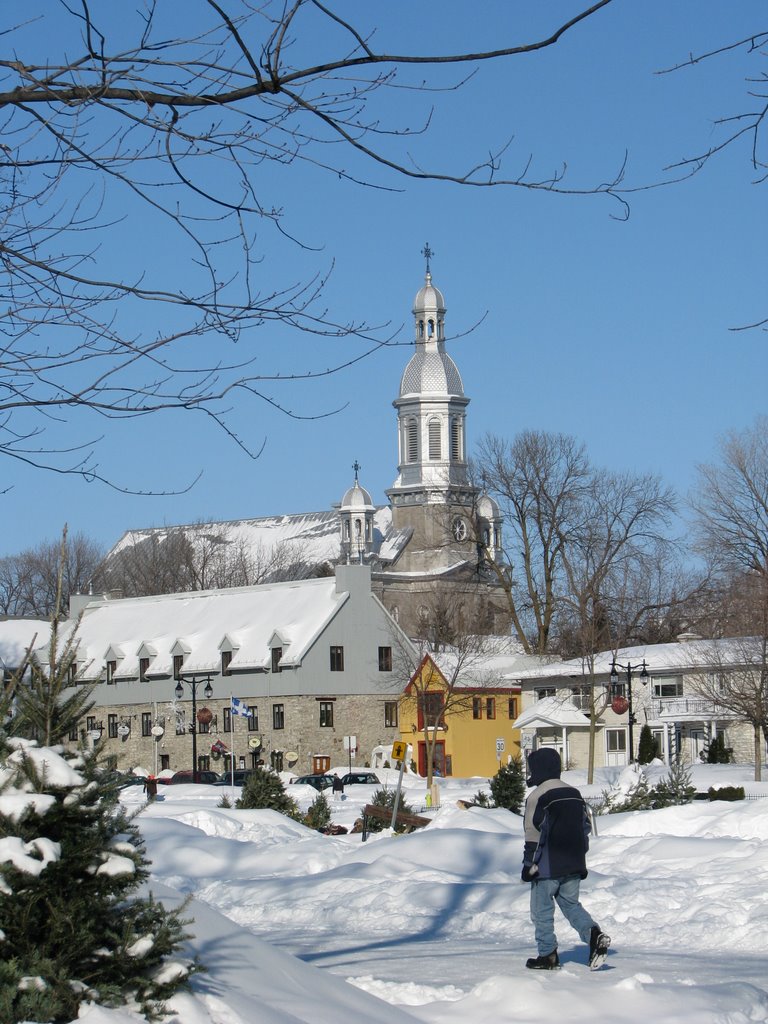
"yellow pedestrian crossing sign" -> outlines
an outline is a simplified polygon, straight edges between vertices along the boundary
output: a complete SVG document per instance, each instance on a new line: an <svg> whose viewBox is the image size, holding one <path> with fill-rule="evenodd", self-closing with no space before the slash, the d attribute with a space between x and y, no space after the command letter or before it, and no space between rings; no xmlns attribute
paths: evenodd
<svg viewBox="0 0 768 1024"><path fill-rule="evenodd" d="M392 758L394 761L401 762L405 759L407 751L407 744L402 741L395 741L392 746Z"/></svg>

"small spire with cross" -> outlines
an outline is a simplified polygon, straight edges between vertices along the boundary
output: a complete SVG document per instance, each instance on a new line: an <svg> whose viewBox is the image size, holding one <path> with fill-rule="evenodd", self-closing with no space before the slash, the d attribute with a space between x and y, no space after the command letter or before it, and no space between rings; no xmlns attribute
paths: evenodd
<svg viewBox="0 0 768 1024"><path fill-rule="evenodd" d="M356 459L352 466L355 473L355 482L358 483L358 477L359 471L362 467Z"/></svg>
<svg viewBox="0 0 768 1024"><path fill-rule="evenodd" d="M434 255L434 251L430 247L428 242L427 242L421 252L425 258L426 262L426 273L430 275L430 260Z"/></svg>

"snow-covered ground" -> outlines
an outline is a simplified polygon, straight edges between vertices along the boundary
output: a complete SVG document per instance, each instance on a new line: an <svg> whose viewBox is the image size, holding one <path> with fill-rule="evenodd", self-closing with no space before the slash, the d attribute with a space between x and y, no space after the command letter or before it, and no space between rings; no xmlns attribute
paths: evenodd
<svg viewBox="0 0 768 1024"><path fill-rule="evenodd" d="M194 977L191 993L174 997L169 1024L393 1024L400 1022L550 1024L554 1021L726 1024L768 1021L768 798L732 803L699 801L683 807L600 817L589 857L590 873L582 888L583 902L613 940L607 964L594 973L585 966L585 948L560 916L556 920L562 971L526 971L525 958L535 953L528 907L529 886L521 883L522 821L507 811L457 807L488 783L482 779L440 781L441 805L429 827L407 836L373 835L363 845L360 835L322 836L274 812L219 809L223 789L203 786L161 787L161 799L141 812L139 822L152 862L152 890L171 902L191 893L192 947L208 970ZM748 792L768 797L768 783L754 784L750 767L701 765L691 769L697 789L743 784ZM350 826L375 788L352 786L341 800L329 797L336 823ZM91 1024L136 1024L137 1017L126 1011L87 1007L79 1018ZM597 795L617 778L618 771L603 771L596 785L586 787L583 773L563 774L587 795ZM408 801L420 810L425 796L423 780L405 776ZM290 787L303 809L317 794L308 787ZM144 798L139 788L123 791L126 803L139 806ZM667 772L651 768L650 784ZM396 773L384 770L379 777L394 782Z"/></svg>

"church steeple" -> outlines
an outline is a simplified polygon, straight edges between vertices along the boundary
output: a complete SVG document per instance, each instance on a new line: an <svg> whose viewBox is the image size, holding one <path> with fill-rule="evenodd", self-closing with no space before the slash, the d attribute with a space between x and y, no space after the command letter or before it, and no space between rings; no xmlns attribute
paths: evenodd
<svg viewBox="0 0 768 1024"><path fill-rule="evenodd" d="M434 254L427 243L422 252L427 262L424 286L417 292L413 306L415 351L401 377L399 397L393 402L398 412L399 459L399 475L393 486L393 491L429 488L433 492L437 489L447 492L468 486L465 446L465 411L469 401L464 394L461 377L455 364L445 349L445 322L446 304L442 293L432 282L430 260Z"/></svg>

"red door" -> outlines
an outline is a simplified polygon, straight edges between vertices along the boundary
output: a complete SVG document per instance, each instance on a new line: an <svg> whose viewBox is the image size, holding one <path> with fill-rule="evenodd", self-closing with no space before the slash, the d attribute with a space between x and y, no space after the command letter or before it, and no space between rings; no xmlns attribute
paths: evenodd
<svg viewBox="0 0 768 1024"><path fill-rule="evenodd" d="M436 768L443 777L447 774L446 770L445 741L437 740L434 747L433 756L433 769ZM418 745L418 768L419 774L423 777L427 777L427 755L426 742L422 740Z"/></svg>

